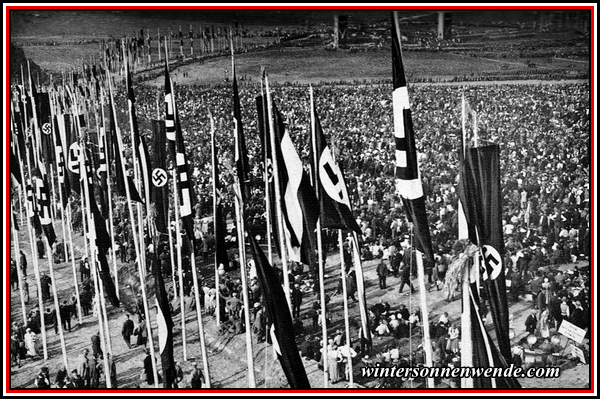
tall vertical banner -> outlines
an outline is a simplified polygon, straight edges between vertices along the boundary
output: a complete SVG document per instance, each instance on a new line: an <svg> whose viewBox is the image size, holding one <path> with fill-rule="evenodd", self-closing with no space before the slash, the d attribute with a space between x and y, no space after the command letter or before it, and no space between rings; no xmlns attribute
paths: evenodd
<svg viewBox="0 0 600 399"><path fill-rule="evenodd" d="M89 196L86 201L90 208L91 217L88 223L88 234L90 245L96 246L97 262L97 269L104 286L105 293L113 306L120 307L120 302L116 292L116 288L111 276L106 253L111 246L111 238L106 228L106 223L97 205L96 200L93 194L93 182L91 176L91 167L89 162L90 156L89 150L85 149L81 154L80 158L80 168L82 184L87 184L89 188L88 192ZM85 193L86 189L81 192Z"/></svg>
<svg viewBox="0 0 600 399"><path fill-rule="evenodd" d="M279 224L277 224L275 190L275 184L270 135L269 128L267 102L266 95L256 96L256 103L258 118L258 127L261 144L261 149L263 164L268 185L269 209L270 220L267 221L271 227L273 237L279 237ZM273 241L279 254L280 252L280 241L277 239Z"/></svg>
<svg viewBox="0 0 600 399"><path fill-rule="evenodd" d="M395 170L396 188L402 199L405 210L409 219L414 225L414 230L417 244L416 246L430 263L434 261L431 241L425 205L425 199L418 164L415 137L403 63L399 28L396 18L392 18L392 48L393 70L393 98L394 120L394 131L396 146L396 166Z"/></svg>
<svg viewBox="0 0 600 399"><path fill-rule="evenodd" d="M222 195L223 194L219 178L219 171L217 150L215 138L213 134L212 142L214 158L213 159L213 183L215 187L215 193L216 211L213 217L215 241L215 247L216 261L219 266L222 264L227 272L229 269L229 261L225 242L226 230L225 221L223 215Z"/></svg>
<svg viewBox="0 0 600 399"><path fill-rule="evenodd" d="M168 175L166 165L166 147L165 124L163 120L152 120L153 141L152 152L152 163L151 178L152 182L151 201L154 207L156 214L155 225L158 232L162 234L168 234L167 220L169 195L167 187Z"/></svg>
<svg viewBox="0 0 600 399"><path fill-rule="evenodd" d="M263 296L269 319L272 323L270 333L274 348L291 389L306 389L311 387L308 379L304 365L295 341L295 335L291 315L286 305L286 298L276 272L270 264L264 253L257 243L251 232L249 239L259 279L263 288Z"/></svg>
<svg viewBox="0 0 600 399"><path fill-rule="evenodd" d="M278 166L280 187L282 202L281 201L286 248L289 261L301 262L301 245L303 234L303 223L302 210L298 196L298 191L302 182L303 166L294 146L288 131L277 108L273 104L273 110L275 131L274 133L276 140L276 161Z"/></svg>
<svg viewBox="0 0 600 399"><path fill-rule="evenodd" d="M506 294L505 265L503 265L504 251L504 244L502 228L502 208L501 201L499 145L493 145L471 148L466 153L466 158L462 169L461 182L465 187L458 193L466 195L463 202L465 209L465 215L469 224L476 226L476 237L469 237L480 246L483 264L482 275L484 285L490 304L490 308L494 323L499 349L506 361L510 364L511 354L509 331L508 304Z"/></svg>

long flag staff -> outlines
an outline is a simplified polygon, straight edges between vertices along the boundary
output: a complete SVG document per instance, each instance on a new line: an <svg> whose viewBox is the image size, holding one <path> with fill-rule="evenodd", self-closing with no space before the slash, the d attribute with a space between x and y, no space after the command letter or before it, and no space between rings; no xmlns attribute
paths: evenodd
<svg viewBox="0 0 600 399"><path fill-rule="evenodd" d="M78 321L81 326L82 322L82 311L79 290L79 286L77 282L77 274L75 260L71 226L72 226L71 218L72 212L71 204L71 200L69 198L68 202L66 215L67 219L67 227L69 239L69 247L71 254L71 260L73 275L75 283L75 294L77 299L76 302L78 317Z"/></svg>
<svg viewBox="0 0 600 399"><path fill-rule="evenodd" d="M347 356L349 380L349 388L354 388L354 379L353 374L351 337L350 333L348 301L347 278L347 273L345 272L345 268L343 252L343 236L342 229L338 229L338 242L340 257L341 276L342 280L343 300L346 343L346 347L347 353L344 354Z"/></svg>
<svg viewBox="0 0 600 399"><path fill-rule="evenodd" d="M134 176L134 180L139 184L138 191L141 195L144 191L139 189L142 187L140 176L139 165L136 154L138 149L136 147L138 140L136 140L135 133L136 127L133 119L134 107L133 103L129 97L129 93L126 94L127 99L130 127L132 150L132 163ZM140 281L146 281L146 252L143 229L143 212L142 205L138 202L136 205L139 231L132 231L132 235L139 234L140 252L139 254L142 267L139 268L140 273ZM126 90L128 90L132 82L129 82L130 77L129 68L129 63L125 62L125 72ZM143 198L147 203L148 199L143 196ZM149 314L146 313L148 320ZM149 311L145 308L145 312ZM149 339L151 342L150 335L149 335Z"/></svg>
<svg viewBox="0 0 600 399"><path fill-rule="evenodd" d="M26 151L27 165L29 170L28 187L28 207L29 207L28 211L27 224L29 233L31 252L34 268L34 274L36 281L38 302L43 349L44 360L48 360L48 352L46 334L44 308L43 300L41 294L41 282L37 246L35 240L35 233L32 224L31 219L35 214L35 207L34 203L35 201L33 189L33 181L31 177L31 161L29 153L31 151Z"/></svg>
<svg viewBox="0 0 600 399"><path fill-rule="evenodd" d="M204 330L202 322L202 314L200 305L199 288L197 271L196 267L195 246L193 242L193 237L189 237L191 250L190 252L192 273L194 294L196 306L197 320L199 331L200 340L203 364L204 372L207 385L207 388L210 388L210 381L208 363L208 356L205 343Z"/></svg>
<svg viewBox="0 0 600 399"><path fill-rule="evenodd" d="M119 292L118 273L118 269L115 251L114 248L116 247L114 237L113 209L111 180L109 152L107 144L108 144L105 122L105 113L104 106L105 100L104 91L104 87L100 87L100 92L101 126L100 125L102 145L101 149L104 153L106 169L106 181L108 193L108 215L109 231L111 238L111 256L113 265L113 269L115 285L115 291L118 299L120 296Z"/></svg>
<svg viewBox="0 0 600 399"><path fill-rule="evenodd" d="M322 240L321 217L318 217L316 224L318 256L319 282L322 329L322 349L324 388L328 388L328 374L327 337L325 292L324 275L324 266L322 244ZM318 199L320 195L319 185L318 168L319 163L318 160L316 137L316 125L313 89L311 84L310 88L311 126L311 134L313 153L314 158L313 163L315 169L314 174L314 179L315 193ZM340 245L340 256L343 265L343 251ZM344 268L341 272L344 273Z"/></svg>
<svg viewBox="0 0 600 399"><path fill-rule="evenodd" d="M269 177L269 164L268 166L269 155L268 146L266 140L268 140L266 121L267 117L265 116L266 106L263 100L265 97L264 83L261 78L261 106L258 112L262 115L263 127L261 134L264 138L263 152L264 170L265 196L265 205L266 211L265 215L267 232L267 243L269 264L273 265L272 235L271 220ZM264 367L264 387L268 388L268 375L267 371L268 361L269 361L267 356L264 357L265 362Z"/></svg>
<svg viewBox="0 0 600 399"><path fill-rule="evenodd" d="M69 260L68 252L66 246L67 238L67 234L65 224L65 212L63 199L62 190L60 186L59 174L65 172L60 170L60 165L58 165L59 160L59 156L58 149L56 141L56 135L60 133L57 130L57 126L54 122L54 118L57 117L56 112L57 108L56 99L54 95L50 95L51 103L51 133L53 145L55 149L55 161L57 164L57 170L58 190L59 194L58 194L61 207L61 223L64 248L65 261L68 262ZM74 281L76 285L77 283L76 278ZM53 188L54 191L54 185Z"/></svg>
<svg viewBox="0 0 600 399"><path fill-rule="evenodd" d="M143 267L139 261L141 259L140 254L140 247L137 240L136 229L136 225L128 180L124 162L120 162L122 175L125 180L124 184L126 192L127 202L131 221L132 233L136 255L138 269L138 273L140 278L140 287L142 291L142 297L144 309L146 316L144 321L147 327L150 352L154 376L155 386L159 388L158 376L156 366L156 360L154 356L154 350L151 327L150 323L148 322L149 314L149 310L146 292L145 282L142 278L143 274L141 270ZM120 130L117 124L115 123L116 136L120 150L123 151L123 144ZM113 99L112 86L110 82L110 72L109 75L109 93L111 100L113 114L116 118L117 115ZM115 155L122 157L122 153Z"/></svg>
<svg viewBox="0 0 600 399"><path fill-rule="evenodd" d="M212 179L213 183L212 187L213 207L213 228L215 234L216 233L217 214L217 197L216 182L218 177L216 174L216 166L215 164L217 161L215 153L215 133L214 120L209 108L209 116L211 124L211 143ZM217 251L215 251L214 258L215 284L216 298L215 308L216 322L217 327L221 325L220 314L220 295L219 266L217 256L218 256ZM215 235L215 243L216 241L216 235Z"/></svg>
<svg viewBox="0 0 600 399"><path fill-rule="evenodd" d="M462 302L461 325L461 367L474 367L473 359L472 324L472 319L470 299L470 281L472 262L467 261L463 272L462 289ZM462 201L458 200L458 239L468 239L468 231L466 218ZM466 126L467 106L463 89L461 103L462 118L461 153L464 157L466 146ZM474 388L474 381L472 377L461 377L461 388Z"/></svg>
<svg viewBox="0 0 600 399"><path fill-rule="evenodd" d="M97 313L98 325L101 345L105 346L103 319L102 313L103 309L100 297L104 295L100 290L98 281L97 268L97 253L96 234L94 222L90 205L91 200L87 201L88 206L85 210L86 216L84 217L88 218L90 229L87 237L90 241L90 257L91 273L93 276L94 289L97 308ZM80 154L80 174L83 188L82 193L86 198L90 199L90 190L87 172L87 163L84 148ZM108 366L107 357L103 356L104 367L106 371L105 373L107 388L111 388L110 374L108 371ZM107 353L106 346L104 353Z"/></svg>
<svg viewBox="0 0 600 399"><path fill-rule="evenodd" d="M59 187L59 198L62 210L61 215L61 221L64 239L64 253L67 261L71 260L73 275L73 279L76 297L78 300L76 301L77 305L78 317L79 324L82 324L82 316L81 307L79 299L79 289L77 280L77 276L72 240L70 220L70 203L68 198L66 209L61 205L64 204L63 195L63 190ZM56 134L60 134L60 125L57 126L59 131L52 134L54 147L57 148L56 158L56 162L59 162L59 156L63 156L64 151L58 152L58 146L56 142ZM57 168L57 175L60 173L65 173ZM67 248L67 236L69 239L69 248ZM64 219L66 214L67 221L66 226ZM63 175L63 180L68 177ZM62 145L62 136L61 139L61 147L64 148ZM66 256L70 250L70 256ZM55 125L53 123L53 131ZM59 179L59 186L61 183Z"/></svg>
<svg viewBox="0 0 600 399"><path fill-rule="evenodd" d="M66 369L69 369L68 363L68 359L65 342L60 312L60 306L56 286L57 282L55 278L52 251L52 247L50 241L46 235L45 240L48 256L48 261L50 277L52 282L53 297L54 301L55 311L55 322L58 326L61 347L63 358L63 363Z"/></svg>
<svg viewBox="0 0 600 399"><path fill-rule="evenodd" d="M207 385L210 389L210 380L208 360L208 356L205 343L204 329L202 321L202 313L200 305L200 299L198 273L196 266L196 261L194 239L193 235L187 237L190 244L190 258L191 262L194 297L196 305L196 310L202 357L204 373ZM172 101L171 106L174 112L174 122L176 126L175 133L176 143L183 143L183 139L180 124L179 117L175 106L176 104L174 95L169 101ZM176 163L178 170L180 166L185 170L187 165L186 157L181 144L176 144ZM186 209L190 214L186 215L181 214L180 219L191 216L191 210L192 209ZM181 173L182 180L187 179L187 170ZM183 203L179 201L178 205L183 209ZM180 193L179 189L175 192ZM192 198L188 197L188 201Z"/></svg>
<svg viewBox="0 0 600 399"><path fill-rule="evenodd" d="M264 159L264 170L265 192L265 197L267 236L268 255L269 263L273 266L273 259L271 215L270 183L268 178L270 178L268 161L271 155L267 152L269 147L266 141L270 138L265 134L265 141L263 159ZM266 104L262 104L262 108L261 110L263 117L264 131L267 132L267 118L264 112L266 109ZM264 94L265 94L264 82L261 78L261 99L265 98Z"/></svg>
<svg viewBox="0 0 600 399"><path fill-rule="evenodd" d="M185 302L183 278L182 249L182 239L180 229L179 209L177 195L178 191L177 186L177 175L175 161L174 159L171 165L173 188L174 215L175 219L175 244L177 248L177 266L179 278L180 296L181 322L183 357L184 361L187 361L187 338L186 325ZM172 110L174 115L175 109L175 94L173 85L169 82L171 90L170 98L165 98L166 106L168 110ZM165 37L165 61L167 70L169 70L167 44L167 37ZM169 123L173 123L173 129L174 127L174 120L172 121L165 119L165 127ZM169 228L169 234L171 234L171 230Z"/></svg>
<svg viewBox="0 0 600 399"><path fill-rule="evenodd" d="M65 193L67 196L67 203L65 211L67 221L66 222L66 233L68 237L69 245L66 245L66 238L65 241L65 253L70 252L69 258L72 268L75 293L76 301L75 300L78 318L78 323L82 325L82 313L79 289L79 285L77 281L77 272L76 267L72 234L72 224L71 219L72 215L71 198L69 198L69 193ZM58 116L58 128L63 150L62 153L66 163L66 155L64 151L66 140L64 120L64 114ZM62 190L59 190L59 192L61 203L63 203L62 194ZM68 177L64 175L63 179L67 179Z"/></svg>
<svg viewBox="0 0 600 399"><path fill-rule="evenodd" d="M398 11L393 11L392 30L393 75L394 85L393 101L394 109L394 131L398 147L400 142L406 142L408 148L412 129L410 114L410 108L402 59L401 37L398 19ZM420 303L423 326L423 343L425 355L425 367L433 367L429 328L429 317L426 299L422 252L413 246L416 253L417 270L419 278ZM411 170L409 174L417 174L406 179L397 177L398 181L407 181L400 194L406 201L424 198L418 167L415 161L400 157L396 161L397 168L410 169L414 168L416 172ZM414 147L406 150L398 148L397 154L407 154L410 150L414 150L416 158L416 151ZM428 378L427 383L430 388L434 387L434 378ZM413 224L411 222L411 241L414 240L415 233ZM405 126L410 127L405 132ZM428 229L425 219L425 227Z"/></svg>
<svg viewBox="0 0 600 399"><path fill-rule="evenodd" d="M184 286L183 281L182 245L182 240L179 219L179 212L177 204L174 206L175 214L175 229L177 252L177 265L179 273L180 296L181 318L183 352L184 360L187 360L187 335L185 321L186 321L185 308ZM174 167L172 170L173 177L174 193L177 193L176 181L177 182L176 170Z"/></svg>
<svg viewBox="0 0 600 399"><path fill-rule="evenodd" d="M171 220L170 211L171 203L167 197L167 227L169 246L169 251L171 266L171 274L173 286L173 292L175 300L179 300L180 295L177 289L177 280L176 275L177 271L175 257L175 253L172 234L171 233Z"/></svg>
<svg viewBox="0 0 600 399"><path fill-rule="evenodd" d="M27 322L27 315L24 294L24 286L23 277L21 273L20 263L19 248L19 232L17 229L14 213L12 211L12 200L11 202L11 224L13 228L14 246L14 254L16 261L19 288L21 305L23 319L23 323L26 324Z"/></svg>
<svg viewBox="0 0 600 399"><path fill-rule="evenodd" d="M275 181L275 194L278 228L281 252L281 258L284 277L284 291L290 312L292 314L291 303L290 288L288 263L283 226L283 219L281 203L281 194L279 189L280 185L278 170L279 166L277 161L275 137L274 135L275 129L274 124L271 93L270 92L268 77L263 71L263 73L267 95L268 113L270 137L271 145L273 170Z"/></svg>
<svg viewBox="0 0 600 399"><path fill-rule="evenodd" d="M248 383L250 388L255 388L256 386L253 357L252 342L252 333L250 327L250 309L247 279L247 268L245 244L245 222L244 217L245 215L242 188L238 174L234 174L234 190L237 191L235 197L236 215L240 261L240 274L242 286L242 291L244 307L244 314L246 329L246 345L247 353ZM237 119L234 111L234 130L236 159L241 159L242 153L245 149L240 148L240 141L238 136L240 133L239 124L243 122ZM237 90L237 86L235 72L235 65L233 49L233 43L231 40L232 50L231 48L232 64L232 79L234 86L234 94ZM214 139L214 123L211 124L213 132ZM234 104L235 108L240 104ZM214 224L216 227L216 219Z"/></svg>
<svg viewBox="0 0 600 399"><path fill-rule="evenodd" d="M21 268L19 250L19 233L18 226L16 223L15 216L12 210L13 203L11 200L11 225L13 226L14 248L14 254L16 262L18 280L22 312L23 319L23 323L27 324L27 315L24 294L24 283L23 279L24 277L21 273ZM18 190L17 197L18 203L21 204L21 199L22 185L25 184L22 163L19 162L19 171L21 178L21 184L17 185ZM11 128L14 128L13 105L11 100L10 124ZM17 159L21 160L20 152L18 143L15 143L15 149L18 155Z"/></svg>

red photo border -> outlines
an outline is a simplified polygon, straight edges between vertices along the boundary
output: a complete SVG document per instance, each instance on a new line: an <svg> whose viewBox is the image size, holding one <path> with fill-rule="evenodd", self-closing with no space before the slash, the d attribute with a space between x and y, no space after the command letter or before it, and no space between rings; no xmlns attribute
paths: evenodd
<svg viewBox="0 0 600 399"><path fill-rule="evenodd" d="M421 5L407 6L391 6L323 5L303 6L275 5L263 6L241 5L236 6L220 5L194 6L190 5L178 6L159 6L155 5L137 6L73 5L68 6L24 5L5 5L5 66L6 70L5 79L6 98L5 119L6 132L9 132L10 92L10 61L10 10L68 10L147 9L151 10L170 9L250 9L279 10L288 9L357 10L361 9L378 10L429 9L460 10L464 9L487 10L589 10L591 15L590 24L590 85L591 89L590 96L591 129L590 134L591 147L590 184L590 224L592 249L590 259L590 278L593 284L590 293L590 311L591 315L590 332L590 389L571 389L560 390L552 389L494 390L461 389L393 390L358 389L312 389L308 390L276 389L205 389L199 390L179 389L175 390L157 389L112 389L90 390L71 390L51 389L47 390L29 389L10 389L10 358L7 351L10 341L10 325L8 316L5 322L5 385L4 394L43 394L76 395L100 393L127 394L176 394L187 395L200 393L204 394L245 393L258 394L263 393L282 394L286 393L323 394L331 393L366 394L420 394L427 393L431 394L444 393L453 394L490 393L494 394L511 393L525 394L529 393L548 394L554 392L562 394L595 394L595 350L594 333L595 323L594 300L595 296L594 261L594 160L594 123L595 109L594 105L595 61L594 47L595 43L595 6L496 6L492 5L480 6L447 6L442 4L434 6ZM10 190L9 154L8 155L7 134L4 141L6 160L5 198L6 204L5 217L10 214L10 205L7 200ZM6 288L5 307L5 315L10 315L10 282L8 277L9 269L5 267ZM6 250L5 265L10 264L10 222L5 223Z"/></svg>

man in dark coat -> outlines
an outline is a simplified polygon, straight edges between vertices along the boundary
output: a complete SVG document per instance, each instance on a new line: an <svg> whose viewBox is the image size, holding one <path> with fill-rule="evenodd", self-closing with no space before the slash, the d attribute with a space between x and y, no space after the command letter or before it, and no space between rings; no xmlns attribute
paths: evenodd
<svg viewBox="0 0 600 399"><path fill-rule="evenodd" d="M291 293L291 298L293 310L293 317L300 317L300 310L302 302L303 296L303 294L300 288L299 284L296 283Z"/></svg>
<svg viewBox="0 0 600 399"><path fill-rule="evenodd" d="M381 259L381 260L377 267L376 271L379 278L379 288L381 289L385 289L387 288L386 283L387 276L389 275L389 270L383 259Z"/></svg>
<svg viewBox="0 0 600 399"><path fill-rule="evenodd" d="M130 339L133 334L134 330L134 323L130 318L129 314L126 314L126 319L123 323L121 334L129 349L131 346Z"/></svg>
<svg viewBox="0 0 600 399"><path fill-rule="evenodd" d="M80 270L82 282L85 278L89 278L91 274L90 269L90 265L86 255L81 259L80 264Z"/></svg>
<svg viewBox="0 0 600 399"><path fill-rule="evenodd" d="M72 310L72 306L68 304L69 303L65 300L62 305L60 305L59 311L63 328L65 330L69 329L67 330L71 333L71 324Z"/></svg>
<svg viewBox="0 0 600 399"><path fill-rule="evenodd" d="M570 322L580 328L584 329L589 326L589 317L588 313L584 310L580 301L575 301L574 303L575 307L572 313L570 318Z"/></svg>
<svg viewBox="0 0 600 399"><path fill-rule="evenodd" d="M194 369L191 375L190 380L190 388L195 389L201 389L203 384L204 378L202 371L199 364L197 363L193 363Z"/></svg>
<svg viewBox="0 0 600 399"><path fill-rule="evenodd" d="M538 320L537 321L536 310L532 308L530 313L525 322L526 331L530 334L535 334L535 332Z"/></svg>
<svg viewBox="0 0 600 399"><path fill-rule="evenodd" d="M416 292L410 280L410 275L409 268L406 264L401 268L400 272L400 276L401 280L399 289L399 293L402 293L403 289L406 284L410 287L412 293Z"/></svg>
<svg viewBox="0 0 600 399"><path fill-rule="evenodd" d="M560 326L561 321L562 322L563 318L561 314L561 301L557 294L557 292L553 292L551 297L549 299L548 308L549 312L552 317L556 322L556 327Z"/></svg>
<svg viewBox="0 0 600 399"><path fill-rule="evenodd" d="M27 277L27 262L25 254L24 255L23 251L20 251L20 266L22 273L24 277Z"/></svg>
<svg viewBox="0 0 600 399"><path fill-rule="evenodd" d="M148 348L146 351L146 356L143 362L144 368L144 372L145 370L148 385L153 385L154 383L154 376L153 372L152 361L150 351Z"/></svg>
<svg viewBox="0 0 600 399"><path fill-rule="evenodd" d="M50 293L50 286L52 283L51 277L47 276L43 271L40 280L42 296L43 301L47 301L51 298Z"/></svg>
<svg viewBox="0 0 600 399"><path fill-rule="evenodd" d="M82 310L84 316L88 315L91 308L91 302L92 300L90 290L84 287L80 292L80 302Z"/></svg>
<svg viewBox="0 0 600 399"><path fill-rule="evenodd" d="M99 332L96 332L96 334L92 335L91 340L92 345L93 357L98 357L98 355L101 359L103 357L103 353L101 347L101 343L100 339Z"/></svg>

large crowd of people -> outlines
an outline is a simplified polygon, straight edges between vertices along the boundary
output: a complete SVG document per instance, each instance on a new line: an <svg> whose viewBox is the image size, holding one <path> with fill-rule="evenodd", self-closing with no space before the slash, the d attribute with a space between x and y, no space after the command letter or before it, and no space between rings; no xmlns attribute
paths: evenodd
<svg viewBox="0 0 600 399"><path fill-rule="evenodd" d="M558 272L556 266L590 259L590 84L546 84L535 85L423 86L409 87L420 168L436 264L426 264L428 290L440 290L447 270L462 248L456 246L458 229L458 149L461 144L461 91L477 115L477 136L469 125L470 142L500 144L503 230L506 247L505 261L510 299L515 303L530 294L535 305L535 323L530 320L526 331L550 339L547 323L556 327L565 319L582 328L589 328L589 273L575 268L569 273ZM386 276L393 275L402 289L415 290L411 283L416 273L411 259L409 222L394 187L395 146L393 128L392 87L386 84L326 85L315 87L316 110L336 156L342 164L355 217L362 230L362 260L383 263L377 270L381 289L386 289ZM225 188L221 198L227 220L234 220L234 154L231 87L200 88L176 85L176 100L186 146L195 198L195 247L205 261L215 242L209 218L212 213L212 178L209 109L216 118L221 185ZM421 315L418 308L411 313L401 303L394 307L382 302L369 305L372 334L395 338L395 344L376 354L362 342L349 353L343 353L343 340L328 342L327 357L343 365L329 371L333 383L345 378L347 359L360 355L364 362L420 364L422 349L413 354L398 353L400 340L420 333ZM269 340L260 286L256 278L249 279L251 326L244 325L241 281L234 276L237 260L234 256L218 289L210 279L201 279L201 306L206 313L214 315L217 288L220 292L222 325L218 333L241 333L250 327L258 341ZM247 202L249 229L266 236L263 171L255 98L261 93L259 84L243 83L240 88L242 119L250 164L251 195ZM274 86L271 91L301 158L308 164L310 157L310 110L308 86ZM301 303L315 302L313 276L300 265L295 265L290 279L297 331L307 334L305 350L311 358L322 357L315 352L312 334L318 334L322 316L318 306L308 306L303 317L313 319L312 329L302 323ZM458 315L443 314L439 322L432 322L435 364L460 365L457 329ZM31 314L26 325L13 324L16 363L39 354L39 340L27 336L39 334L39 308ZM116 252L122 262L133 264L136 260L124 199L115 200ZM135 86L138 117L142 133L149 134L150 121L157 116L156 101L163 88ZM82 260L80 303L95 310L93 289ZM77 298L70 298L60 310L64 325L69 331ZM184 293L193 298L190 259L184 259ZM122 91L116 96L118 119L123 126L128 125L125 101ZM170 276L168 247L156 248L165 276ZM230 229L227 240L233 249L235 233ZM447 300L455 300L456 292L448 291ZM128 311L143 314L140 305ZM51 307L45 324L52 325ZM129 327L125 335L127 342L132 334Z"/></svg>

